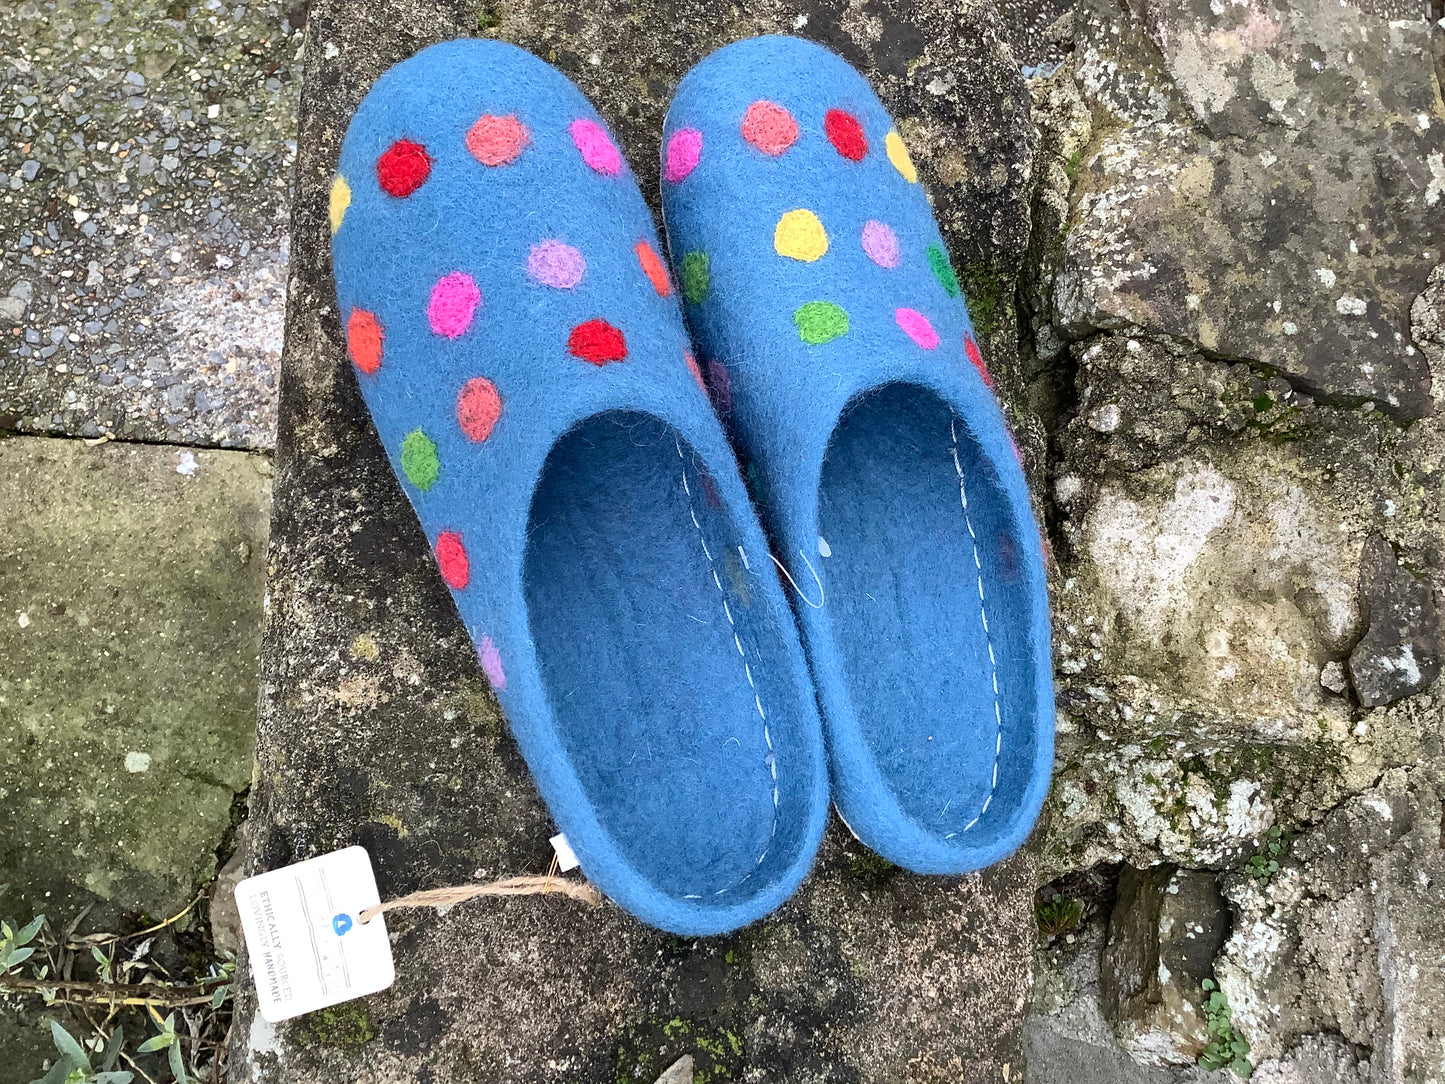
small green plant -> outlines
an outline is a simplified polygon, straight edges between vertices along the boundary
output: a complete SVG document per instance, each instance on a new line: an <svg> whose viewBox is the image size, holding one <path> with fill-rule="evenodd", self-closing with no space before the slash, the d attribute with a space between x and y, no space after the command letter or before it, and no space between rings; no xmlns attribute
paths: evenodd
<svg viewBox="0 0 1445 1084"><path fill-rule="evenodd" d="M153 1007L147 1006L152 1016L160 1029L159 1033L142 1043L138 1049L139 1053L149 1053L163 1050L167 1051L168 1062L175 1080L176 1084L187 1084L188 1078L185 1069L180 1037L175 1030L175 1012L170 1013L163 1021Z"/></svg>
<svg viewBox="0 0 1445 1084"><path fill-rule="evenodd" d="M1262 887L1267 886L1274 873L1280 869L1279 858L1284 856L1288 851L1289 843L1281 829L1276 825L1267 833L1264 847L1262 851L1248 859L1245 865L1246 872Z"/></svg>
<svg viewBox="0 0 1445 1084"><path fill-rule="evenodd" d="M113 945L109 954L103 952L99 946L92 946L91 950L92 956L97 965L97 974L99 981L107 984L114 983L113 966L115 949Z"/></svg>
<svg viewBox="0 0 1445 1084"><path fill-rule="evenodd" d="M1198 1059L1198 1064L1208 1070L1227 1068L1243 1078L1249 1078L1254 1068L1249 1060L1250 1044L1232 1028L1232 1012L1225 994L1212 979L1204 979L1201 985L1204 992L1208 995L1204 1005L1207 1032L1210 1039Z"/></svg>
<svg viewBox="0 0 1445 1084"><path fill-rule="evenodd" d="M120 1058L124 1039L122 1029L118 1026L114 1028L100 1055L99 1067L94 1066L82 1045L57 1022L51 1021L52 1039L59 1055L47 1073L31 1084L131 1084L135 1074L114 1068Z"/></svg>
<svg viewBox="0 0 1445 1084"><path fill-rule="evenodd" d="M1070 156L1065 167L1067 176L1071 181L1076 175L1084 154L1085 148L1081 145L1074 150Z"/></svg>
<svg viewBox="0 0 1445 1084"><path fill-rule="evenodd" d="M213 1010L219 1009L226 1000L234 994L236 961L227 953L228 958L220 963L211 965L207 978L226 981L216 987L212 995L210 1005Z"/></svg>
<svg viewBox="0 0 1445 1084"><path fill-rule="evenodd" d="M1085 906L1081 900L1068 898L1055 891L1050 898L1036 905L1036 920L1041 937L1049 938L1070 933L1078 928L1082 920Z"/></svg>
<svg viewBox="0 0 1445 1084"><path fill-rule="evenodd" d="M43 915L37 915L30 923L17 930L7 922L0 920L0 975L13 971L36 951L29 945L45 922ZM0 896L9 886L0 884Z"/></svg>
<svg viewBox="0 0 1445 1084"><path fill-rule="evenodd" d="M502 24L502 19L495 3L487 2L480 6L477 13L477 29L479 33L486 34L498 28Z"/></svg>

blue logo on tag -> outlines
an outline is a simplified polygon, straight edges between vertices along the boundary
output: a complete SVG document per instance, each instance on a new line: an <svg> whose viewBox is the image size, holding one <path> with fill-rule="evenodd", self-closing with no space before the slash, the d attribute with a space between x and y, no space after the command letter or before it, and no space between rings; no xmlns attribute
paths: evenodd
<svg viewBox="0 0 1445 1084"><path fill-rule="evenodd" d="M334 916L332 920L332 925L335 932L338 936L343 936L354 926L351 917L343 912Z"/></svg>

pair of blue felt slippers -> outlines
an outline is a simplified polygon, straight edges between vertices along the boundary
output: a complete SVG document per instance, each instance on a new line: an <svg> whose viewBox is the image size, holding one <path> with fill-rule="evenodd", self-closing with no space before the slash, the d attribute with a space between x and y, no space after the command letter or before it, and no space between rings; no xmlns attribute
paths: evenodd
<svg viewBox="0 0 1445 1084"><path fill-rule="evenodd" d="M831 798L853 834L884 857L920 874L964 874L1008 856L1029 833L1049 783L1053 717L1048 612L1041 547L1016 451L994 398L957 280L903 141L865 79L826 49L794 38L762 37L722 48L683 79L665 122L661 184L671 271L632 173L597 111L561 73L524 51L495 41L459 40L431 47L383 74L357 111L346 136L330 204L335 280L348 351L380 438L419 519L539 788L587 876L644 922L687 936L727 932L771 912L798 889L821 841Z"/></svg>

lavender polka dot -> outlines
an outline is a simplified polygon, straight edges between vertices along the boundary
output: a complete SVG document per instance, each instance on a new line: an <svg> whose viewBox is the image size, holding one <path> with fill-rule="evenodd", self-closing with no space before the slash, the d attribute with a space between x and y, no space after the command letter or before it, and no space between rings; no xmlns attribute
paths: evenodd
<svg viewBox="0 0 1445 1084"><path fill-rule="evenodd" d="M558 240L548 239L533 245L529 253L527 271L530 277L541 284L558 289L571 289L579 284L584 274L586 266L583 256L577 249Z"/></svg>
<svg viewBox="0 0 1445 1084"><path fill-rule="evenodd" d="M478 656L483 669L495 690L502 690L506 688L507 681L499 651L490 636L483 635L478 645Z"/></svg>
<svg viewBox="0 0 1445 1084"><path fill-rule="evenodd" d="M887 224L874 220L870 220L863 226L862 237L862 246L865 252L874 263L886 269L894 269L900 264L900 247L894 231Z"/></svg>

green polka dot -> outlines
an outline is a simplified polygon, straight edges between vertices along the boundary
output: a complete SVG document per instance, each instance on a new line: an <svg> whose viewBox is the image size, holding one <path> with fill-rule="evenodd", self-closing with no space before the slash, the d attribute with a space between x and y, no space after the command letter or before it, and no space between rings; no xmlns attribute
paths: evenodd
<svg viewBox="0 0 1445 1084"><path fill-rule="evenodd" d="M802 340L810 344L826 343L847 333L849 329L849 320L846 312L836 304L820 301L812 301L804 304L795 311L793 318Z"/></svg>
<svg viewBox="0 0 1445 1084"><path fill-rule="evenodd" d="M436 445L419 427L404 438L402 447L401 464L404 472L411 484L424 491L429 490L438 480L440 471Z"/></svg>
<svg viewBox="0 0 1445 1084"><path fill-rule="evenodd" d="M958 297L960 292L960 287L945 250L939 244L930 244L926 251L928 263L935 277L950 297Z"/></svg>
<svg viewBox="0 0 1445 1084"><path fill-rule="evenodd" d="M693 304L700 304L707 298L710 287L710 261L707 253L701 250L693 250L684 256L682 269L683 287L687 300Z"/></svg>

